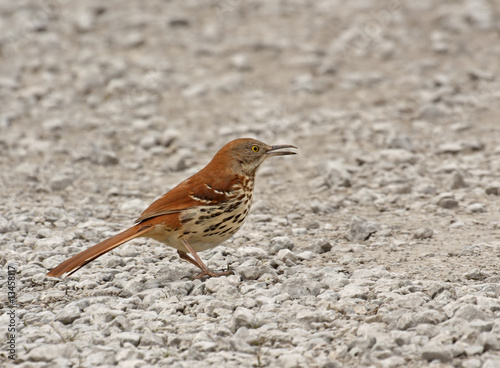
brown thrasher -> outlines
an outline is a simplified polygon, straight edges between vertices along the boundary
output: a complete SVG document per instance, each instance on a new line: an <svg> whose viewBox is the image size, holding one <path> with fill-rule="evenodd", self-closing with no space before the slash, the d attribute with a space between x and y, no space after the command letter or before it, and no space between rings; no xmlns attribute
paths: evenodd
<svg viewBox="0 0 500 368"><path fill-rule="evenodd" d="M220 149L208 165L200 171L175 187L149 206L136 221L136 225L72 257L51 270L47 275L57 277L65 274L69 276L88 263L124 243L137 237L149 237L175 248L181 258L200 268L201 272L196 277L229 275L232 271L216 272L209 269L198 256L197 252L215 247L231 237L242 225L249 211L252 201L252 195L256 171L265 159L275 156L296 154L294 152L277 150L285 148L298 148L292 145L279 145L271 146L254 139L243 138L230 142ZM192 253L192 259L187 253Z"/></svg>

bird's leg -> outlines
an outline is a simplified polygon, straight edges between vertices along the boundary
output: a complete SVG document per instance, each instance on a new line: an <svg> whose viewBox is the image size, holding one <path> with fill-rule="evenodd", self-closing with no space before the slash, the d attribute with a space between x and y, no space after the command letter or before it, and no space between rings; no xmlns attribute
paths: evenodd
<svg viewBox="0 0 500 368"><path fill-rule="evenodd" d="M207 267L197 254L196 252L186 240L182 238L182 243L191 254L194 258L194 261L191 257L190 258L186 252L178 251L179 256L183 259L195 265L200 268L202 272L193 277L196 279L200 279L206 276L211 277L225 276L233 274L231 270L219 272L212 271Z"/></svg>
<svg viewBox="0 0 500 368"><path fill-rule="evenodd" d="M203 269L197 262L197 261L193 259L185 252L178 250L178 254L180 258L189 262L197 267L201 269Z"/></svg>

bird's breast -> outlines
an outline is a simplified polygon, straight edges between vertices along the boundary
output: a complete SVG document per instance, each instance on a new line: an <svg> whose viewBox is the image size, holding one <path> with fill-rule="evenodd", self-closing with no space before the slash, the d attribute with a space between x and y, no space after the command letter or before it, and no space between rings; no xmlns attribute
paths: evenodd
<svg viewBox="0 0 500 368"><path fill-rule="evenodd" d="M252 204L252 199L253 180L245 180L233 185L229 190L224 191L224 200L216 203L213 201L209 202L200 195L200 200L198 205L185 209L178 214L178 219L179 225L177 229L164 232L160 230L161 224L158 225L158 231L152 232L149 236L179 250L186 251L182 241L184 238L197 252L215 247L231 237L241 228ZM222 193L222 189L217 191ZM198 198L195 194L193 197Z"/></svg>
<svg viewBox="0 0 500 368"><path fill-rule="evenodd" d="M197 251L211 248L216 246L228 239L240 229L250 209L252 202L252 192L236 186L231 191L231 195L227 201L213 205L198 206L184 211L180 217L180 222L183 228L183 232L179 235L185 238Z"/></svg>

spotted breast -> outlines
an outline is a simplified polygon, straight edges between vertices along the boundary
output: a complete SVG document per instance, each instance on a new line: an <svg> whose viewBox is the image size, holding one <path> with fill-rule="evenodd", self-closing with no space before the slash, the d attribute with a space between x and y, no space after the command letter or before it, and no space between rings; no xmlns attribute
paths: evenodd
<svg viewBox="0 0 500 368"><path fill-rule="evenodd" d="M245 176L232 186L229 191L222 191L207 185L208 189L225 196L225 200L215 204L206 199L193 196L192 198L199 201L202 205L183 212L180 221L183 225L183 232L176 237L186 239L196 251L201 251L215 247L228 239L238 231L243 224L252 204L252 196L254 181L253 177ZM181 242L179 245L181 250L184 248Z"/></svg>

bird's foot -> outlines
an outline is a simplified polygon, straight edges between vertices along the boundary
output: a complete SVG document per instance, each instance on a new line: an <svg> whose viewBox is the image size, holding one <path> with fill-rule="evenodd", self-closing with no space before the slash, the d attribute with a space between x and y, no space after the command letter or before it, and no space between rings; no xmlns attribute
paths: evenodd
<svg viewBox="0 0 500 368"><path fill-rule="evenodd" d="M231 270L223 271L213 271L209 269L208 269L201 272L194 276L193 275L193 279L201 279L205 278L214 277L226 276L234 274L235 273Z"/></svg>

